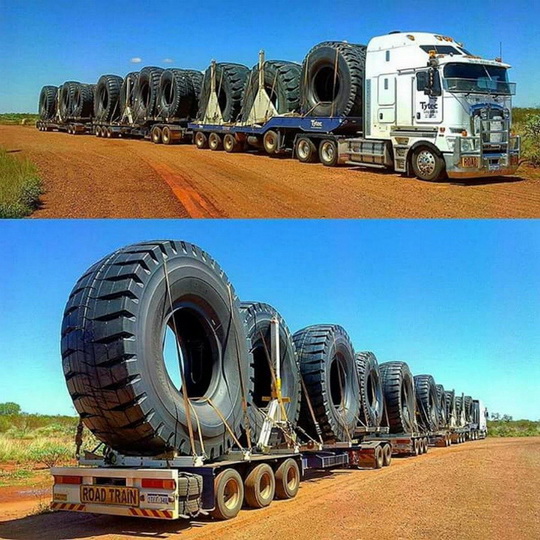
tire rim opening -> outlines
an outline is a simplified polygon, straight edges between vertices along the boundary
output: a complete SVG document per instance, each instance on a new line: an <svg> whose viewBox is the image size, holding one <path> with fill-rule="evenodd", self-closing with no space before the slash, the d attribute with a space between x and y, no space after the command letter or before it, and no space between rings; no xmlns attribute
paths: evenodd
<svg viewBox="0 0 540 540"><path fill-rule="evenodd" d="M196 309L184 307L174 311L166 322L163 343L163 358L166 371L174 387L182 394L182 375L180 370L182 368L189 399L201 399L210 393L218 377L220 363L220 355L216 337L208 321Z"/></svg>
<svg viewBox="0 0 540 540"><path fill-rule="evenodd" d="M272 384L272 378L268 356L271 347L267 341L266 345L262 338L255 343L253 350L254 378L253 402L256 407L263 409L267 408L269 402L264 400L265 396L267 398L271 396Z"/></svg>
<svg viewBox="0 0 540 540"><path fill-rule="evenodd" d="M105 88L101 88L99 99L102 109L107 109L108 105L109 98L107 89Z"/></svg>
<svg viewBox="0 0 540 540"><path fill-rule="evenodd" d="M340 89L340 80L339 73L336 77L333 67L322 67L315 75L313 79L313 87L316 99L320 102L333 102L339 93Z"/></svg>
<svg viewBox="0 0 540 540"><path fill-rule="evenodd" d="M148 108L150 101L150 86L147 82L143 82L141 85L140 89L141 101L144 107Z"/></svg>
<svg viewBox="0 0 540 540"><path fill-rule="evenodd" d="M172 86L171 81L167 80L165 81L164 81L162 93L163 98L163 102L165 106L169 106L172 104L173 96L173 90Z"/></svg>
<svg viewBox="0 0 540 540"><path fill-rule="evenodd" d="M344 359L340 355L336 355L332 362L330 370L330 388L332 403L338 409L345 409L345 389L346 375L344 363Z"/></svg>
<svg viewBox="0 0 540 540"><path fill-rule="evenodd" d="M222 115L225 110L227 105L228 98L227 100L227 95L224 89L219 87L218 92L218 104L220 109L222 113Z"/></svg>

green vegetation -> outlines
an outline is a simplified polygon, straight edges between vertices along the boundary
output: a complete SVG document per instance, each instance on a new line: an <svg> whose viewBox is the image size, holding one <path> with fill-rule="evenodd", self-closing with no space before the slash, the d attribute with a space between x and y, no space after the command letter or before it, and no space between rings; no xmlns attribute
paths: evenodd
<svg viewBox="0 0 540 540"><path fill-rule="evenodd" d="M535 167L540 167L540 108L515 108L513 111L513 128L517 134L522 135L522 149L521 156L523 161Z"/></svg>
<svg viewBox="0 0 540 540"><path fill-rule="evenodd" d="M0 484L11 479L24 477L28 469L53 466L73 462L75 455L75 437L79 420L77 417L28 414L24 413L8 414L0 413ZM91 450L99 443L88 430L83 431L83 449ZM6 463L10 463L24 466L14 471L3 471L1 465ZM0 410L13 410L13 404L0 404Z"/></svg>
<svg viewBox="0 0 540 540"><path fill-rule="evenodd" d="M519 437L540 436L540 421L522 420L514 420L510 415L502 415L498 413L493 413L491 416L491 420L488 420L488 436L495 437Z"/></svg>
<svg viewBox="0 0 540 540"><path fill-rule="evenodd" d="M0 124L9 125L25 125L34 126L36 122L39 118L39 114L29 113L2 113L0 116Z"/></svg>
<svg viewBox="0 0 540 540"><path fill-rule="evenodd" d="M0 218L18 218L26 216L36 209L39 203L39 198L43 191L41 179L39 178L36 166L27 159L18 159L10 154L4 149L0 147Z"/></svg>

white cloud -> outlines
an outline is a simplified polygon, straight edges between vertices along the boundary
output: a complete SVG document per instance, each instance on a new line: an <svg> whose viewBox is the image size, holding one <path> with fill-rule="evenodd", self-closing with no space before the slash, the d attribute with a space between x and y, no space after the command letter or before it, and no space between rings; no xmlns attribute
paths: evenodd
<svg viewBox="0 0 540 540"><path fill-rule="evenodd" d="M164 64L165 63L170 64L174 63L174 59L168 58L166 58L162 60Z"/></svg>
<svg viewBox="0 0 540 540"><path fill-rule="evenodd" d="M130 59L130 62L133 63L141 63L142 61L143 60L139 57L134 57Z"/></svg>

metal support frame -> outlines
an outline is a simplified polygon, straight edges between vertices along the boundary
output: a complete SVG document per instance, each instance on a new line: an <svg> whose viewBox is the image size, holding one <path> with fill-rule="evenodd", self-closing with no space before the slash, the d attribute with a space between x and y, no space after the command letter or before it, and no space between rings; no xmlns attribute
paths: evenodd
<svg viewBox="0 0 540 540"><path fill-rule="evenodd" d="M223 117L218 98L216 80L216 61L212 60L210 67L210 93L203 120L201 121L205 124L216 124L220 125L224 123Z"/></svg>

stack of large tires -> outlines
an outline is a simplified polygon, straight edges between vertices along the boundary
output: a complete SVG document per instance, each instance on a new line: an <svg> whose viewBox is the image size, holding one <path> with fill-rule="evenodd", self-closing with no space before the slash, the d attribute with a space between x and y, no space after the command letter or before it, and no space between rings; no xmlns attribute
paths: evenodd
<svg viewBox="0 0 540 540"><path fill-rule="evenodd" d="M94 106L94 95L95 85L86 84L72 81L68 81L59 87L58 92L59 92L58 111L60 119L66 121L87 120L93 118Z"/></svg>
<svg viewBox="0 0 540 540"><path fill-rule="evenodd" d="M301 66L293 62L268 60L263 64L264 80L264 89L268 95L273 106L279 115L298 111L300 103L300 92ZM259 90L259 65L257 64L251 70L245 84L242 102L242 110L241 119L245 122L249 120L251 111L256 97Z"/></svg>
<svg viewBox="0 0 540 540"><path fill-rule="evenodd" d="M56 111L56 105L57 99L58 87L54 86L44 86L40 92L39 103L39 116L41 120L50 120L55 117Z"/></svg>
<svg viewBox="0 0 540 540"><path fill-rule="evenodd" d="M356 354L355 360L359 385L359 397L360 405L359 418L361 427L372 428L378 428L382 423L384 411L384 399L381 376L378 362L375 356L372 352L361 352Z"/></svg>
<svg viewBox="0 0 540 540"><path fill-rule="evenodd" d="M200 72L191 70L179 69L168 69L162 72L159 83L156 113L158 118L164 121L169 122L181 120L189 120L195 117L198 107L198 99L201 88L203 76Z"/></svg>
<svg viewBox="0 0 540 540"><path fill-rule="evenodd" d="M246 84L250 70L245 65L232 63L215 63L215 83L217 98L223 122L228 123L234 122L238 120L242 109L242 101ZM211 93L211 81L212 67L208 67L204 74L199 99L199 107L197 118L200 122L205 119Z"/></svg>
<svg viewBox="0 0 540 540"><path fill-rule="evenodd" d="M133 115L135 123L142 124L148 121L156 119L157 113L157 107L159 92L159 87L161 76L164 70L158 67L148 66L141 70L137 78L133 91L134 98L133 103Z"/></svg>
<svg viewBox="0 0 540 540"><path fill-rule="evenodd" d="M120 93L124 79L116 75L102 75L98 81L96 88L94 103L94 115L97 122L107 123L116 121L120 119L121 115Z"/></svg>
<svg viewBox="0 0 540 540"><path fill-rule="evenodd" d="M437 388L434 379L431 375L417 375L414 378L417 407L417 418L420 428L425 432L434 432L439 428L440 422L440 412L438 406Z"/></svg>
<svg viewBox="0 0 540 540"><path fill-rule="evenodd" d="M313 116L362 116L365 69L366 46L332 41L321 43L312 48L304 60L302 67L301 82L301 110L304 115Z"/></svg>
<svg viewBox="0 0 540 540"><path fill-rule="evenodd" d="M385 401L387 416L387 420L390 433L412 433L417 431L416 408L416 401L414 380L408 365L404 362L396 361L381 363L380 368L382 383L382 387Z"/></svg>

